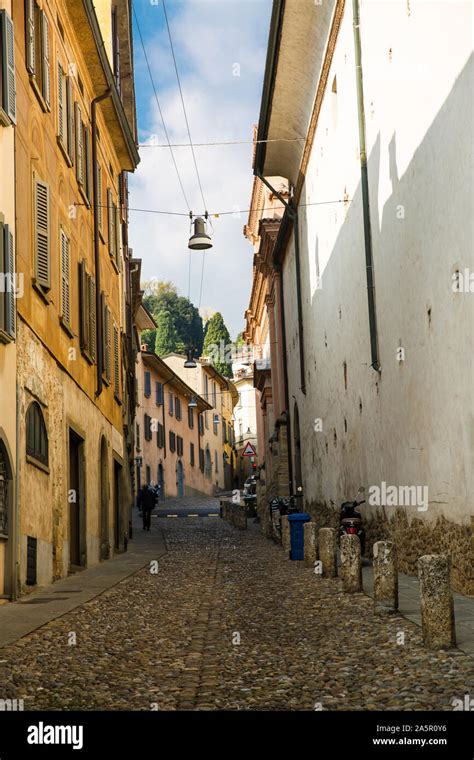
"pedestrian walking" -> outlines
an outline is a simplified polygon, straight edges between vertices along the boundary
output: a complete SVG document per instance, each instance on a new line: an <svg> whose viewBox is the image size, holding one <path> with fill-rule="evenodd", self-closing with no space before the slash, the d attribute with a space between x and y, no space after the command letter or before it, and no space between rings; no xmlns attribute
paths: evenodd
<svg viewBox="0 0 474 760"><path fill-rule="evenodd" d="M151 525L151 513L155 505L155 499L156 497L153 489L148 485L144 485L138 495L138 508L142 510L143 524L143 529L149 532Z"/></svg>

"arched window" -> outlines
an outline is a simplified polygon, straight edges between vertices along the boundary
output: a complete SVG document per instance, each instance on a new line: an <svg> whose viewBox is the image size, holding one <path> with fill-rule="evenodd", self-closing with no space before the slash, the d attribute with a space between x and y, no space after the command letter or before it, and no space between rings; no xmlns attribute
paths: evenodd
<svg viewBox="0 0 474 760"><path fill-rule="evenodd" d="M46 427L42 411L38 403L34 401L29 406L26 417L26 451L27 455L35 459L44 465L48 466L48 441Z"/></svg>

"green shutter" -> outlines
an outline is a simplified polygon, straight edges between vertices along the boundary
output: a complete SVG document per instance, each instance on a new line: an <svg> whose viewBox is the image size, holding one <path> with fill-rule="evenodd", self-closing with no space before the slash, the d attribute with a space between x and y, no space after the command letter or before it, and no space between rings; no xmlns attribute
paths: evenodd
<svg viewBox="0 0 474 760"><path fill-rule="evenodd" d="M30 74L35 74L35 0L26 0L26 65L27 69Z"/></svg>
<svg viewBox="0 0 474 760"><path fill-rule="evenodd" d="M60 62L58 62L57 69L57 81L58 115L58 137L66 148L66 124L65 126L66 119L65 96L65 79L63 70Z"/></svg>
<svg viewBox="0 0 474 760"><path fill-rule="evenodd" d="M42 94L48 108L50 110L50 64L49 41L49 23L43 10L40 17L41 21L42 47Z"/></svg>
<svg viewBox="0 0 474 760"><path fill-rule="evenodd" d="M38 284L46 289L50 289L50 203L49 186L36 178L34 181L34 242L35 264L35 276Z"/></svg>
<svg viewBox="0 0 474 760"><path fill-rule="evenodd" d="M95 362L97 349L96 332L96 289L95 278L88 276L89 298L89 313L90 317L89 328L89 340L90 354L93 361Z"/></svg>
<svg viewBox="0 0 474 760"><path fill-rule="evenodd" d="M14 37L13 24L11 19L5 10L0 11L1 17L1 26L3 41L2 47L3 49L3 110L6 112L12 123L16 124L16 81L15 68L14 45Z"/></svg>
<svg viewBox="0 0 474 760"><path fill-rule="evenodd" d="M114 360L114 392L117 397L119 397L120 391L120 362L119 339L119 330L117 325L114 321L113 332L114 338L113 342Z"/></svg>
<svg viewBox="0 0 474 760"><path fill-rule="evenodd" d="M89 311L90 311L88 302L89 298L88 283L88 278L84 259L79 264L79 305L80 327L80 341L81 349L88 350L89 342L89 337L88 333L89 329Z"/></svg>
<svg viewBox="0 0 474 760"><path fill-rule="evenodd" d="M6 289L5 296L5 329L10 337L15 338L16 332L16 315L15 270L15 262L13 234L11 233L8 225L4 225L4 268Z"/></svg>
<svg viewBox="0 0 474 760"><path fill-rule="evenodd" d="M74 109L73 100L72 81L70 75L66 79L66 101L67 135L67 151L72 163L74 163L74 156L75 152L74 147Z"/></svg>
<svg viewBox="0 0 474 760"><path fill-rule="evenodd" d="M97 212L99 229L102 233L103 229L103 218L102 195L102 171L101 166L98 162L96 167L97 175L97 195L98 193L97 202Z"/></svg>
<svg viewBox="0 0 474 760"><path fill-rule="evenodd" d="M61 266L61 307L62 319L67 325L71 325L70 292L70 241L64 230L60 229L60 244Z"/></svg>

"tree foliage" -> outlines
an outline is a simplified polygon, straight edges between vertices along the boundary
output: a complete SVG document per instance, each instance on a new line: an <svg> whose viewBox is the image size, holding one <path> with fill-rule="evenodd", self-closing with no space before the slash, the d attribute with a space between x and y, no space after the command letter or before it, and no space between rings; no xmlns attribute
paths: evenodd
<svg viewBox="0 0 474 760"><path fill-rule="evenodd" d="M201 356L203 341L203 328L202 319L197 308L186 298L178 295L177 288L170 282L161 282L153 280L143 283L145 295L143 300L146 307L153 315L158 325L158 329L154 331L147 331L146 343L154 346L157 355L164 355L171 352L185 353L188 348L193 347L195 356Z"/></svg>
<svg viewBox="0 0 474 760"><path fill-rule="evenodd" d="M232 345L229 332L225 324L221 313L217 312L206 322L203 349L203 355L208 356L212 359L213 366L224 376L230 378L232 377L232 370L231 355Z"/></svg>

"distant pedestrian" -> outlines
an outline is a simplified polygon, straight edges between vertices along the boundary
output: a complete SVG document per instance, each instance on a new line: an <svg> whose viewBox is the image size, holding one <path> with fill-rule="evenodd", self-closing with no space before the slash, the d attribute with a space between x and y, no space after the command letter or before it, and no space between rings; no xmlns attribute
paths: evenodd
<svg viewBox="0 0 474 760"><path fill-rule="evenodd" d="M149 532L151 525L151 513L155 505L155 500L156 498L155 493L151 486L147 485L144 485L138 495L138 507L142 509L143 525L143 529Z"/></svg>

